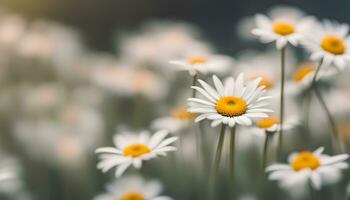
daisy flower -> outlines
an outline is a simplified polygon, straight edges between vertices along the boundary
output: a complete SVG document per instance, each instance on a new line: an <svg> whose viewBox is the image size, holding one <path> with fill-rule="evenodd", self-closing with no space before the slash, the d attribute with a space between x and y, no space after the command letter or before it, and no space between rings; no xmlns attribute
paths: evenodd
<svg viewBox="0 0 350 200"><path fill-rule="evenodd" d="M125 132L121 134L115 135L113 140L115 147L106 147L98 148L96 151L97 155L98 153L101 160L96 167L104 172L105 172L114 167L118 167L115 172L116 177L121 176L127 168L131 165L138 169L142 167L142 161L149 160L158 156L165 156L167 152L176 150L176 148L169 145L177 140L177 137L172 137L165 139L168 134L168 132L164 130L161 130L150 136L149 132L143 131L138 135L133 133Z"/></svg>
<svg viewBox="0 0 350 200"><path fill-rule="evenodd" d="M186 59L179 60L175 60L168 62L178 67L178 70L188 71L189 72L191 76L193 76L199 73L205 74L210 73L217 73L221 74L228 71L233 64L233 60L231 57L222 55L218 55L198 54L188 55Z"/></svg>
<svg viewBox="0 0 350 200"><path fill-rule="evenodd" d="M23 36L26 26L24 20L18 16L10 14L10 15L1 16L0 25L0 44L3 45L12 45L19 41L22 36Z"/></svg>
<svg viewBox="0 0 350 200"><path fill-rule="evenodd" d="M268 90L268 94L272 95L278 93L279 93L279 86L281 81L280 78L280 54L274 51L261 52L257 52L249 50L241 53L235 65L234 72L244 73L248 80L253 80L261 76L261 80L258 86L265 86L265 89ZM286 75L290 74L291 70L296 64L296 59L294 54L288 51L286 55L288 59L286 63Z"/></svg>
<svg viewBox="0 0 350 200"><path fill-rule="evenodd" d="M195 120L196 123L204 119L212 120L211 126L214 127L222 123L233 127L237 124L244 125L252 125L252 121L251 118L257 118L268 117L267 112L273 112L265 107L269 104L265 101L271 98L263 95L266 93L264 86L259 86L261 78L251 81L245 82L243 74L240 74L235 81L233 77L227 78L223 84L214 74L213 79L215 89L202 80L198 80L202 87L192 86L192 88L201 94L206 98L189 98L189 112L199 113L199 116Z"/></svg>
<svg viewBox="0 0 350 200"><path fill-rule="evenodd" d="M264 131L264 136L265 134L265 132L273 132L271 133L279 132L281 128L279 119L273 116L270 116L265 118L259 119L256 123L256 127L259 129ZM286 119L285 123L283 125L283 130L289 130L293 128L297 125L298 125L298 120L296 116L288 116Z"/></svg>
<svg viewBox="0 0 350 200"><path fill-rule="evenodd" d="M96 200L171 200L171 198L166 196L159 196L163 189L163 188L160 182L154 180L150 181L145 181L142 177L135 175L122 178L107 185L107 193L98 196L93 199Z"/></svg>
<svg viewBox="0 0 350 200"><path fill-rule="evenodd" d="M187 111L187 106L179 106L174 109L171 112L169 116L161 117L157 119L155 119L152 123L152 127L157 130L159 130L163 129L168 130L171 132L175 132L179 131L188 127L189 123L193 122L197 115L198 114L192 113Z"/></svg>
<svg viewBox="0 0 350 200"><path fill-rule="evenodd" d="M344 161L350 156L347 154L342 154L334 156L331 156L323 154L324 148L322 147L312 152L306 151L302 151L298 153L294 153L289 156L288 160L290 164L274 164L268 167L267 168L267 172L270 172L269 179L272 180L277 180L281 186L287 188L295 186L305 185L310 181L312 187L319 190L322 185L332 183L337 181L341 178L340 173L342 169L348 169L348 164Z"/></svg>
<svg viewBox="0 0 350 200"><path fill-rule="evenodd" d="M315 18L311 17L307 17L302 14L302 12L296 12L290 9L285 10L284 12L274 12L269 14L269 16L264 15L260 14L256 15L255 20L256 24L256 28L252 30L253 34L260 38L261 41L265 43L276 42L277 49L281 49L289 43L293 45L293 46L297 46L302 38L304 33L308 31L313 24Z"/></svg>
<svg viewBox="0 0 350 200"><path fill-rule="evenodd" d="M312 81L314 77L316 70L316 63L308 62L307 63L303 63L299 65L300 66L296 68L291 77L291 81L288 84L288 90L292 93L298 93L302 92L306 89L309 89L312 85ZM339 74L337 69L331 68L321 68L316 79L317 82L323 81L321 82L324 83L330 82L335 79L336 75Z"/></svg>
<svg viewBox="0 0 350 200"><path fill-rule="evenodd" d="M308 49L311 53L311 60L322 60L325 65L333 64L342 70L346 64L350 61L350 52L348 47L350 46L350 39L348 35L349 27L347 24L341 24L334 22L329 21L325 21L322 25L315 26L315 30L306 35L302 42L306 49Z"/></svg>
<svg viewBox="0 0 350 200"><path fill-rule="evenodd" d="M292 78L294 82L300 82L306 85L311 85L313 77L314 77L316 69L316 64L314 63L304 63L300 65L295 71ZM317 79L317 80L324 79L329 79L338 73L338 71L334 69L330 68L332 69L325 69L320 71L318 76Z"/></svg>
<svg viewBox="0 0 350 200"><path fill-rule="evenodd" d="M168 86L166 82L159 76L154 72L150 70L146 69L136 68L131 68L134 66L124 66L118 63L110 63L110 66L95 66L91 75L94 83L107 91L120 95L127 97L131 97L137 95L141 95L149 99L153 100L157 100L162 99L166 95L168 90Z"/></svg>

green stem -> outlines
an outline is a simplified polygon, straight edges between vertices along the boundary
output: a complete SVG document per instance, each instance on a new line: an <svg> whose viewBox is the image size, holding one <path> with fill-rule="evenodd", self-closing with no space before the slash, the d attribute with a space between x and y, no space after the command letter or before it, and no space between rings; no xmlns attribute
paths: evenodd
<svg viewBox="0 0 350 200"><path fill-rule="evenodd" d="M322 66L323 60L321 60L317 68L314 76L312 80L312 86L318 99L326 114L328 120L330 124L332 130L334 141L340 149L342 151L343 151L343 147L338 134L337 126L335 120L332 115L324 99L323 98L321 93L316 83L317 77Z"/></svg>
<svg viewBox="0 0 350 200"><path fill-rule="evenodd" d="M236 138L236 128L235 126L231 128L231 133L230 150L230 176L231 184L233 187L234 183L234 171L235 155L235 146L236 140L235 142Z"/></svg>
<svg viewBox="0 0 350 200"><path fill-rule="evenodd" d="M280 127L279 136L278 151L278 155L279 159L281 159L283 143L283 132L284 114L284 94L285 76L285 53L286 47L283 47L281 50L281 81L280 100Z"/></svg>
<svg viewBox="0 0 350 200"><path fill-rule="evenodd" d="M134 129L136 129L142 127L143 121L143 103L144 103L143 100L142 95L136 95L134 96L133 107L133 125Z"/></svg>
<svg viewBox="0 0 350 200"><path fill-rule="evenodd" d="M268 131L265 131L265 136L266 134L263 150L262 165L262 174L264 174L267 162L268 147L270 139L272 133Z"/></svg>
<svg viewBox="0 0 350 200"><path fill-rule="evenodd" d="M192 85L192 86L196 86L196 83L198 78L198 74L197 73L193 76ZM195 98L196 96L196 90L193 89L192 92L192 98Z"/></svg>
<svg viewBox="0 0 350 200"><path fill-rule="evenodd" d="M226 126L224 123L221 128L221 129L218 141L217 148L214 158L212 170L212 174L210 179L210 187L209 192L210 190L210 194L209 196L213 198L214 193L215 189L215 183L217 176L218 178L218 173L220 164L221 156L224 142L224 138L225 134Z"/></svg>

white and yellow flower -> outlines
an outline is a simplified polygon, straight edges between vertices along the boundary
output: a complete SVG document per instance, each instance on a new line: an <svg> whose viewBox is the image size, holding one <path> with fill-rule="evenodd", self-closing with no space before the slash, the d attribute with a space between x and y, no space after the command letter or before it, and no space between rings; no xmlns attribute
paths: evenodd
<svg viewBox="0 0 350 200"><path fill-rule="evenodd" d="M177 137L172 137L165 139L169 131L161 130L150 136L149 132L143 131L137 135L133 133L127 132L115 135L113 140L115 147L106 147L98 148L96 152L99 156L101 160L96 167L105 172L109 170L114 167L118 167L115 172L116 177L120 177L131 164L138 169L142 167L142 161L149 160L158 156L165 156L168 152L177 150L176 148L170 145L177 140Z"/></svg>
<svg viewBox="0 0 350 200"><path fill-rule="evenodd" d="M251 51L246 51L240 54L239 58L238 58L234 68L234 74L238 73L244 73L248 80L253 80L261 76L260 86L265 86L265 88L268 92L269 95L280 94L280 84L280 55L275 51L257 52L249 50ZM294 66L296 64L296 60L295 55L288 51L286 51L288 59L286 63L286 75L290 74L291 70Z"/></svg>
<svg viewBox="0 0 350 200"><path fill-rule="evenodd" d="M162 192L163 188L160 182L154 180L150 181L145 180L139 176L134 175L122 178L112 183L107 185L107 193L99 195L93 199L96 200L171 200L171 198L166 196L160 196L161 192Z"/></svg>
<svg viewBox="0 0 350 200"><path fill-rule="evenodd" d="M335 22L327 21L322 24L316 25L313 32L306 34L302 42L306 49L308 49L311 53L311 60L323 60L324 65L329 65L333 64L342 70L350 60L350 53L349 49L350 45L350 38L348 34L349 30L349 26L346 24L340 24Z"/></svg>
<svg viewBox="0 0 350 200"><path fill-rule="evenodd" d="M293 46L297 46L302 38L305 32L309 31L312 26L314 22L314 18L305 16L301 11L295 12L294 10L290 11L290 9L284 9L284 12L277 11L271 12L268 16L260 14L256 15L255 19L256 23L256 28L252 30L253 34L260 38L260 40L264 43L276 42L276 46L279 50L289 43L293 45Z"/></svg>
<svg viewBox="0 0 350 200"><path fill-rule="evenodd" d="M263 130L264 136L266 131L269 132L275 133L280 131L281 129L280 120L276 117L272 116L268 116L270 117L263 118L256 121L256 127L261 130ZM285 130L286 131L291 129L298 125L298 118L295 116L288 116L283 124L283 130Z"/></svg>
<svg viewBox="0 0 350 200"><path fill-rule="evenodd" d="M306 62L301 64L296 68L291 77L291 81L287 83L288 90L290 93L297 94L302 92L307 89L308 89L312 86L312 82L316 71L317 64L312 62ZM339 74L339 72L336 68L321 68L316 78L316 82L329 83L331 83L337 76L335 75Z"/></svg>
<svg viewBox="0 0 350 200"><path fill-rule="evenodd" d="M163 117L158 118L153 121L152 123L152 127L157 130L161 130L163 129L168 130L173 133L184 129L188 127L191 122L193 122L197 115L198 114L192 113L187 111L187 106L179 106L177 107L171 111L170 115Z"/></svg>
<svg viewBox="0 0 350 200"><path fill-rule="evenodd" d="M136 95L140 95L152 100L158 100L163 98L167 94L168 86L166 82L159 76L154 72L150 70L146 69L138 68L133 68L130 66L117 66L121 64L115 63L109 63L113 65L107 66L96 66L92 74L92 78L95 84L106 90L115 94L128 97Z"/></svg>
<svg viewBox="0 0 350 200"><path fill-rule="evenodd" d="M187 58L180 60L175 60L168 62L178 67L178 70L184 71L188 71L192 77L198 73L206 74L211 73L223 74L233 67L233 60L231 57L222 55L197 54L196 54L191 54L193 55L188 55Z"/></svg>
<svg viewBox="0 0 350 200"><path fill-rule="evenodd" d="M237 124L244 125L252 125L252 118L259 118L268 117L267 113L273 111L265 108L268 104L267 100L271 97L263 95L266 93L264 86L259 86L261 78L251 81L245 82L243 74L240 74L235 81L233 77L230 77L225 80L224 85L214 74L213 78L215 89L202 80L198 80L202 87L192 86L192 88L204 96L204 98L189 98L189 112L197 113L200 115L194 120L197 122L206 119L212 120L211 126L214 127L222 123L233 127Z"/></svg>
<svg viewBox="0 0 350 200"><path fill-rule="evenodd" d="M193 25L182 22L159 20L161 21L151 21L142 25L142 29L135 33L127 33L118 38L118 44L121 55L121 59L133 64L144 65L151 65L165 72L169 70L167 62L174 57L182 57L191 52L210 52L211 48L209 44L199 39L199 31Z"/></svg>
<svg viewBox="0 0 350 200"><path fill-rule="evenodd" d="M309 180L313 188L320 189L323 185L333 183L337 181L341 178L341 169L348 169L348 165L345 161L350 156L347 154L342 154L334 156L331 156L323 154L324 148L321 147L313 152L306 151L302 151L298 153L294 153L289 156L288 160L289 164L274 164L268 167L267 167L266 171L270 173L269 178L271 180L276 180L280 183L281 187L289 188L294 186L298 186L308 184Z"/></svg>

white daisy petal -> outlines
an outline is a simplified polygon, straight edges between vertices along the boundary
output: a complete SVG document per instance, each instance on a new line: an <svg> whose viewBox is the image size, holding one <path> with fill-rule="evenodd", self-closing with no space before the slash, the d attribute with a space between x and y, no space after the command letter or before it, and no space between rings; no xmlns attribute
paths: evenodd
<svg viewBox="0 0 350 200"><path fill-rule="evenodd" d="M166 130L159 130L161 131L156 132L151 138L148 145L149 145L150 148L154 148L155 147L168 135L168 131Z"/></svg>
<svg viewBox="0 0 350 200"><path fill-rule="evenodd" d="M116 172L115 170L115 175L117 178L120 177L131 164L131 162L129 162L118 166Z"/></svg>
<svg viewBox="0 0 350 200"><path fill-rule="evenodd" d="M149 133L146 131L141 131L138 135L130 132L125 132L122 134L116 134L114 137L114 143L124 147L121 151L117 149L112 147L106 147L98 148L96 151L100 160L97 165L98 170L99 168L102 172L106 172L116 166L115 176L118 177L122 175L125 171L131 165L138 169L142 167L142 161L149 160L160 155L166 155L166 152L171 151L175 151L176 147L168 146L172 143L178 138L172 137L165 139L169 132L165 130L161 130L149 137Z"/></svg>
<svg viewBox="0 0 350 200"><path fill-rule="evenodd" d="M321 187L321 179L320 175L316 172L312 172L310 178L312 184L315 189L319 190Z"/></svg>

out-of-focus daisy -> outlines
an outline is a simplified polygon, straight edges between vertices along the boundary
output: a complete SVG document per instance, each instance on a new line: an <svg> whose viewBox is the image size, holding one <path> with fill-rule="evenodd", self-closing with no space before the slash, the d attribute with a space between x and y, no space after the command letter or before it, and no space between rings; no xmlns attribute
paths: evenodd
<svg viewBox="0 0 350 200"><path fill-rule="evenodd" d="M279 131L281 127L280 124L280 120L277 118L273 116L268 116L270 117L263 118L256 121L256 126L257 128L262 130L265 132L272 132L274 133ZM288 116L290 117L286 117L285 123L283 125L283 129L285 130L289 130L293 128L297 125L298 125L298 118L295 116Z"/></svg>
<svg viewBox="0 0 350 200"><path fill-rule="evenodd" d="M252 80L261 77L260 86L265 86L265 88L269 94L274 95L271 93L279 93L280 77L280 55L275 52L270 51L262 53L258 52L250 51L245 52L241 53L235 65L234 74L238 72L240 73L244 73L247 79ZM291 70L294 66L296 62L295 55L286 51L288 59L286 65L286 74L290 74Z"/></svg>
<svg viewBox="0 0 350 200"><path fill-rule="evenodd" d="M152 100L158 100L164 97L167 91L167 86L166 82L161 79L158 75L151 71L146 69L141 69L115 66L115 63L114 66L98 66L93 70L96 72L92 74L92 79L97 85L102 87L109 91L110 91L119 95L126 96L141 95L146 97Z"/></svg>
<svg viewBox="0 0 350 200"><path fill-rule="evenodd" d="M199 116L194 120L197 122L206 119L212 120L211 126L214 127L222 123L233 127L237 124L244 125L252 125L252 121L251 118L259 118L268 117L267 113L272 111L265 108L268 104L267 100L271 98L268 96L264 96L266 91L263 86L259 86L261 79L259 78L255 80L245 82L243 74L240 74L235 81L233 77L227 78L223 84L214 74L213 79L215 89L202 80L198 80L202 87L192 86L192 88L201 94L206 98L189 98L189 112L199 113Z"/></svg>
<svg viewBox="0 0 350 200"><path fill-rule="evenodd" d="M339 124L338 129L339 134L340 132L341 137L345 142L349 143L350 139L350 122L347 122Z"/></svg>
<svg viewBox="0 0 350 200"><path fill-rule="evenodd" d="M18 16L12 15L6 15L4 16L0 16L1 17L0 24L0 45L11 45L17 42L24 33L25 27L25 23L23 19Z"/></svg>
<svg viewBox="0 0 350 200"><path fill-rule="evenodd" d="M142 161L148 160L154 158L158 156L165 156L167 152L176 150L176 148L170 145L177 140L177 137L172 137L165 139L168 134L168 132L164 130L157 132L151 136L146 130L137 135L133 133L127 132L115 135L113 142L114 142L115 147L108 147L98 148L95 153L99 154L101 161L96 166L104 172L105 172L114 167L117 167L115 174L118 177L122 175L127 168L131 165L138 169L142 167Z"/></svg>
<svg viewBox="0 0 350 200"><path fill-rule="evenodd" d="M182 105L172 110L169 116L163 117L156 119L152 122L152 127L153 127L158 130L162 130L163 129L168 130L171 132L176 132L185 128L188 127L189 123L193 122L197 115L198 114L192 113L187 111L187 106Z"/></svg>
<svg viewBox="0 0 350 200"><path fill-rule="evenodd" d="M77 100L78 101L73 103L68 100L64 106L58 106L50 110L51 112L45 113L41 113L33 119L33 113L28 113L22 112L21 118L15 122L14 135L21 146L32 158L55 165L59 164L64 167L81 167L87 157L89 152L93 151L96 147L100 145L105 126L103 122L102 116L96 105L91 104L87 105ZM42 150L46 148L46 152Z"/></svg>
<svg viewBox="0 0 350 200"><path fill-rule="evenodd" d="M139 176L134 175L122 178L112 183L108 184L106 189L107 193L99 195L93 199L96 200L151 200L171 200L171 198L166 196L160 196L163 189L162 184L157 181L153 180L149 181L144 180L143 178Z"/></svg>
<svg viewBox="0 0 350 200"><path fill-rule="evenodd" d="M293 46L297 46L303 37L304 33L308 31L312 27L314 20L312 17L306 17L301 11L297 11L293 8L284 8L282 12L276 10L273 12L269 13L269 17L261 14L256 15L255 19L256 23L256 28L252 30L252 33L260 38L261 41L265 43L276 42L276 46L279 50L289 43L293 45Z"/></svg>
<svg viewBox="0 0 350 200"><path fill-rule="evenodd" d="M314 63L302 63L295 71L292 78L293 82L298 84L302 84L305 86L311 86L312 80L314 77L316 69L316 64ZM316 78L316 81L328 81L332 79L338 72L336 69L332 68L329 68L325 69L321 69L321 70Z"/></svg>
<svg viewBox="0 0 350 200"><path fill-rule="evenodd" d="M228 71L232 67L233 63L233 59L231 57L222 55L197 54L192 54L194 55L188 55L187 58L180 60L175 60L168 62L178 67L178 70L181 70L188 71L192 77L198 73L206 74L208 73L212 73L221 74Z"/></svg>
<svg viewBox="0 0 350 200"><path fill-rule="evenodd" d="M321 24L318 24L313 31L306 34L306 36L303 40L303 44L311 53L311 60L321 60L322 58L324 64L327 65L333 64L342 70L350 60L350 53L349 49L350 45L350 39L348 35L349 27L347 24L341 24L334 22L329 21L325 21Z"/></svg>
<svg viewBox="0 0 350 200"><path fill-rule="evenodd" d="M132 34L128 33L119 38L121 58L129 63L144 65L155 65L159 69L165 69L167 73L169 69L166 64L169 60L175 57L182 57L191 52L211 52L211 47L206 43L198 39L199 37L198 31L196 28L189 24L181 22L163 21L152 21L143 25L140 33ZM158 56L161 51L162 56Z"/></svg>
<svg viewBox="0 0 350 200"><path fill-rule="evenodd" d="M23 111L32 112L30 113L45 111L53 111L51 110L58 107L58 106L63 104L65 97L65 92L63 86L64 85L56 84L41 84L41 85L33 87L33 86L24 85L19 89L20 93L20 101Z"/></svg>
<svg viewBox="0 0 350 200"><path fill-rule="evenodd" d="M320 189L322 185L332 183L337 181L341 178L340 173L342 169L348 169L348 164L344 161L350 156L347 154L343 154L332 156L322 154L324 148L321 147L313 152L306 151L302 151L298 153L294 153L289 156L288 160L289 164L274 164L268 167L267 168L267 172L270 172L269 179L278 181L282 187L289 188L294 186L298 186L308 184L309 180L314 189Z"/></svg>
<svg viewBox="0 0 350 200"><path fill-rule="evenodd" d="M73 63L77 57L81 55L82 48L78 34L73 30L64 26L50 22L42 21L37 21L31 25L27 33L21 39L18 43L17 49L19 54L20 55L26 58L37 58L42 59L49 60L60 67ZM59 67L58 70L62 70Z"/></svg>

